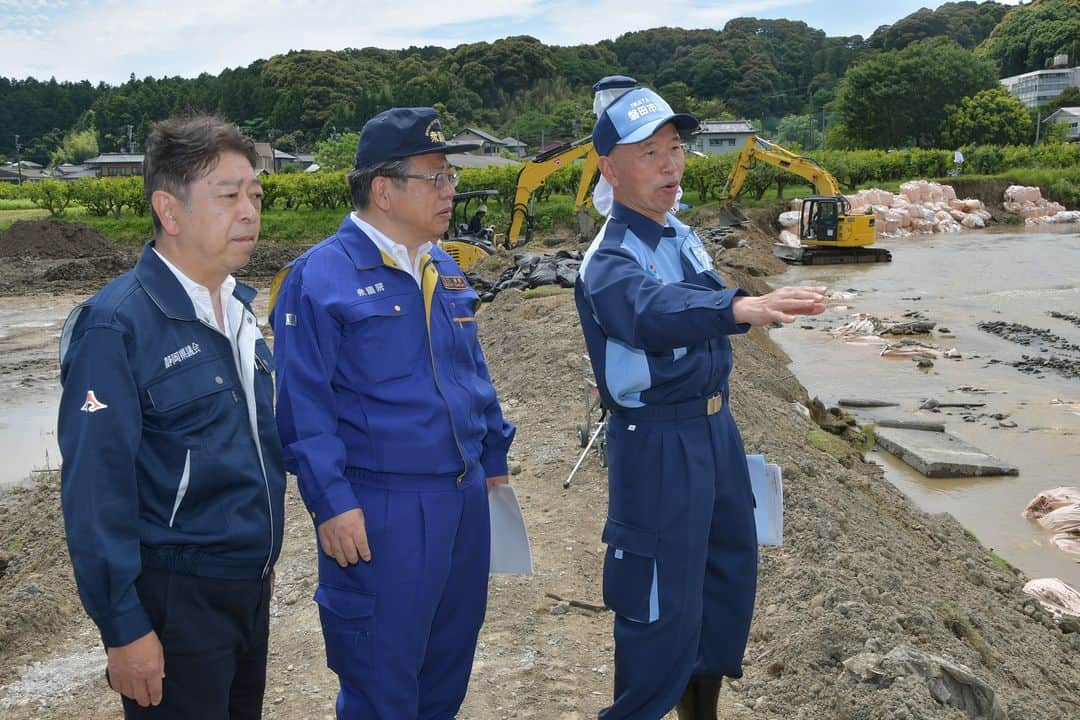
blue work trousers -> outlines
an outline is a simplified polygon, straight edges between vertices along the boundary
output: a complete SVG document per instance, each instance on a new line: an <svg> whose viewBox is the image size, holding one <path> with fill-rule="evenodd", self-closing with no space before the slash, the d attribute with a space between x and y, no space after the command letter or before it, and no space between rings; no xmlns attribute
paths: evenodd
<svg viewBox="0 0 1080 720"><path fill-rule="evenodd" d="M754 504L743 443L725 402L722 409L709 416L652 418L613 412L608 424L609 476L609 511L603 538L607 546L604 569L604 603L614 611L615 665L613 704L599 713L601 720L658 720L676 704L692 674L741 677L742 658L748 636L756 588L757 548L753 510Z"/></svg>
<svg viewBox="0 0 1080 720"><path fill-rule="evenodd" d="M490 536L486 479L478 464L459 485L454 478L392 475L350 469L346 474L363 509L372 560L341 568L333 558L319 551L319 587L316 591L329 668L339 676L338 720L452 720L464 700L479 632L485 613L490 552Z"/></svg>

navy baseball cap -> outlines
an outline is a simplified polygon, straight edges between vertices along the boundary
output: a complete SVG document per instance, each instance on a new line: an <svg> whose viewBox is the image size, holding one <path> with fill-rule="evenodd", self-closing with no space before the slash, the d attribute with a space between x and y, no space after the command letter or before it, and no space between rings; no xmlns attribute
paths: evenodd
<svg viewBox="0 0 1080 720"><path fill-rule="evenodd" d="M459 153L481 148L479 143L466 143L452 144L445 141L437 111L432 108L391 108L375 116L366 123L361 132L354 161L354 168L370 167L381 163L429 153Z"/></svg>
<svg viewBox="0 0 1080 720"><path fill-rule="evenodd" d="M674 113L668 103L655 92L647 88L636 88L627 92L611 103L600 115L594 127L592 135L594 147L600 156L607 156L617 144L634 144L650 138L663 124L673 121L680 133L692 131L699 127L699 121L691 114Z"/></svg>
<svg viewBox="0 0 1080 720"><path fill-rule="evenodd" d="M621 88L632 88L637 85L637 81L632 77L620 75L604 76L592 86L593 92Z"/></svg>

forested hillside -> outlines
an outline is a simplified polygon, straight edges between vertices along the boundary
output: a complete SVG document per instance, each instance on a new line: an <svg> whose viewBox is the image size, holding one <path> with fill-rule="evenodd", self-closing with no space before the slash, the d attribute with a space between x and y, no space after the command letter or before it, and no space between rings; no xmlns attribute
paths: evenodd
<svg viewBox="0 0 1080 720"><path fill-rule="evenodd" d="M799 21L737 18L719 30L660 28L624 34L615 40L568 47L548 46L527 35L446 48L416 47L393 51L370 48L333 51L295 51L195 78L132 78L117 86L0 77L0 155L14 158L16 133L20 136L23 157L42 163L82 160L88 149L105 152L128 149L128 135L138 144L152 121L177 112L206 109L234 121L252 135L287 150L310 150L318 139L358 129L373 114L392 105L435 105L443 109L450 130L473 126L521 139L534 149L544 139L569 139L585 134L592 123L590 85L603 74L626 73L660 90L676 108L710 118L748 117L775 129L785 119L799 137L798 117L826 112L844 122L829 136L832 146L862 147L931 142L938 128L927 121L915 132L850 132L853 120L906 102L905 89L883 85L880 71L858 68L877 59L888 67L896 56L917 73L922 62L939 68L931 78L907 78L906 91L934 83L934 99L953 104L993 85L997 77L1044 67L1055 53L1066 52L1080 61L1080 0L1039 0L1016 8L992 2L949 2L934 10L923 9L889 26L881 26L869 37L832 37ZM939 69L970 65L960 82ZM89 139L91 131L97 147L72 138ZM930 113L940 122L943 106Z"/></svg>

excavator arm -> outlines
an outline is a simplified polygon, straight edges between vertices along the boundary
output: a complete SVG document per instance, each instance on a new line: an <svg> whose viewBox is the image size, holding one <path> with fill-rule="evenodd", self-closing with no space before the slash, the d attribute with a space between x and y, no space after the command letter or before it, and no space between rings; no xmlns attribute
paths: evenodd
<svg viewBox="0 0 1080 720"><path fill-rule="evenodd" d="M760 161L779 168L803 178L811 183L818 195L825 196L840 196L842 192L837 180L815 160L796 154L755 135L751 135L737 157L722 197L725 205L734 203L740 192L754 161Z"/></svg>
<svg viewBox="0 0 1080 720"><path fill-rule="evenodd" d="M589 137L574 143L560 146L544 153L524 165L519 173L512 211L510 228L507 233L505 245L509 250L515 248L530 240L532 217L528 207L532 194L545 183L548 177L576 160L583 159L582 173L575 199L574 211L579 214L591 205L589 190L598 167L598 156Z"/></svg>

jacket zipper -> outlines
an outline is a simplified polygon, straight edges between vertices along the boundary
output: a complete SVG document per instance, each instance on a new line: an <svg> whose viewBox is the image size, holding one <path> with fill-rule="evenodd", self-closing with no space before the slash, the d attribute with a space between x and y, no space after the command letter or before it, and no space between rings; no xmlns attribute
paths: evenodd
<svg viewBox="0 0 1080 720"><path fill-rule="evenodd" d="M433 380L436 388L447 408L451 428L455 443L463 462L463 469L456 479L456 485L461 484L468 470L468 462L461 447L455 425L452 411L449 403L439 384L438 375L434 353L431 329L431 314L434 310L435 294L433 289L431 308L425 307L427 315L426 319L427 339L433 374ZM418 288L421 295L422 305L424 300L423 281L427 268L432 262L429 255L421 268L421 282Z"/></svg>
<svg viewBox="0 0 1080 720"><path fill-rule="evenodd" d="M252 433L252 439L259 459L261 472L264 482L268 507L269 539L269 548L267 558L262 574L264 578L269 575L274 546L274 514L268 479L266 473L260 442L257 436L258 420L258 409L257 402L254 409L256 416L256 426L251 428L250 416L246 424ZM244 323L250 313L245 306L241 315L239 326L236 330L234 339L230 344L230 352L234 357L233 369L237 376L241 389L245 389L239 366L240 350L239 342ZM206 321L199 319L203 324L224 336L220 329ZM234 402L238 402L237 394L234 389L233 394ZM247 407L245 391L245 412L251 411ZM254 398L254 386L255 378L253 377L252 394ZM259 360L256 353L254 359ZM260 368L265 366L260 362ZM228 310L223 308L223 313Z"/></svg>

